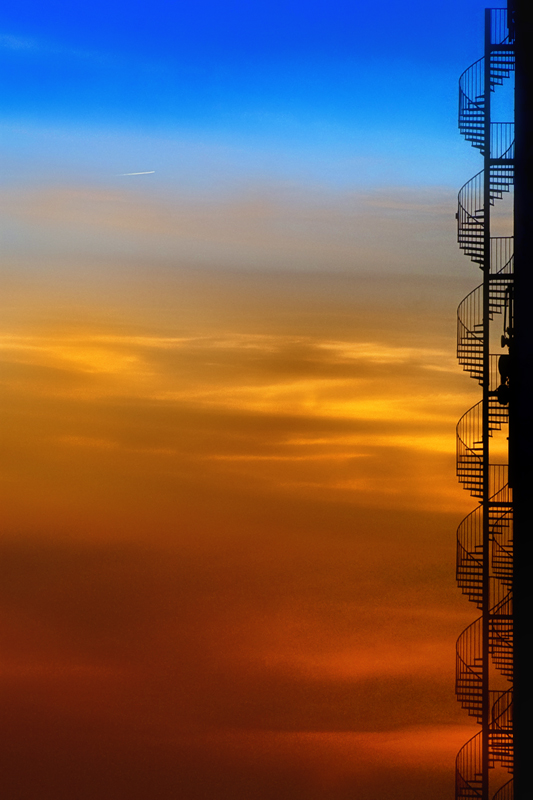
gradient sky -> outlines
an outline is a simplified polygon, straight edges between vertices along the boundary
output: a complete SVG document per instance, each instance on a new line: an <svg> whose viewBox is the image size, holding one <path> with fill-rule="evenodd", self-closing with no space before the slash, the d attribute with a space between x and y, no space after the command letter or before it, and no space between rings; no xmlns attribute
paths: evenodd
<svg viewBox="0 0 533 800"><path fill-rule="evenodd" d="M482 164L457 132L457 76L482 53L483 2L434 3L260 2L19 2L3 9L0 21L1 284L0 335L2 406L0 579L3 795L21 800L428 800L452 798L455 754L472 730L454 699L454 641L475 615L454 585L455 527L474 504L454 479L455 422L478 394L454 361L455 307L479 277L454 244L456 191Z"/></svg>

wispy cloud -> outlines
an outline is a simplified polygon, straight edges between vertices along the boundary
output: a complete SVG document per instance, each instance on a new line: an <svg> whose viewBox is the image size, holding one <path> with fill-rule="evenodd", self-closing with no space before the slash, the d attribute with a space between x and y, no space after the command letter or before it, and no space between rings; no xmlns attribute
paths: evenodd
<svg viewBox="0 0 533 800"><path fill-rule="evenodd" d="M127 187L65 186L44 189L6 190L0 195L0 206L6 219L16 220L27 237L17 245L23 253L28 246L26 226L31 228L31 241L39 242L47 231L41 246L58 255L76 244L78 257L84 252L127 252L133 248L149 257L191 259L200 264L253 269L280 268L376 271L391 274L402 272L443 272L449 269L447 248L453 253L453 199L450 193L435 191L432 203L429 198L416 202L416 190L407 190L407 200L401 201L397 190L368 193L329 192L321 189L288 191L282 187L256 187L203 198L199 193L177 192L160 188L149 191L148 182Z"/></svg>
<svg viewBox="0 0 533 800"><path fill-rule="evenodd" d="M22 56L26 54L34 56L40 56L44 59L52 57L68 60L73 60L89 62L97 66L111 65L122 66L126 63L124 57L118 56L114 53L71 47L42 38L26 37L4 33L0 33L0 49L16 52Z"/></svg>
<svg viewBox="0 0 533 800"><path fill-rule="evenodd" d="M0 48L3 48L7 50L22 51L32 51L38 49L39 47L38 43L34 39L6 34L0 34Z"/></svg>

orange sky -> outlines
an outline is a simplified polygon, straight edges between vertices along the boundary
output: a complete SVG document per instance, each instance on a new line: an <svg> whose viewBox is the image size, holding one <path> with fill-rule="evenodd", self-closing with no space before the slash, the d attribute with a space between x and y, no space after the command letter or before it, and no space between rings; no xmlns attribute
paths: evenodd
<svg viewBox="0 0 533 800"><path fill-rule="evenodd" d="M474 391L454 360L454 307L476 278L460 279L454 249L452 204L444 190L335 197L322 193L287 196L270 189L218 201L69 186L34 187L1 199L4 212L28 239L8 259L3 281L0 347L2 363L2 668L7 741L3 753L6 796L28 800L184 798L314 800L450 798L455 752L468 737L469 721L453 700L454 641L473 613L454 586L454 529L473 503L454 480L454 426ZM199 241L205 250L191 261Z"/></svg>

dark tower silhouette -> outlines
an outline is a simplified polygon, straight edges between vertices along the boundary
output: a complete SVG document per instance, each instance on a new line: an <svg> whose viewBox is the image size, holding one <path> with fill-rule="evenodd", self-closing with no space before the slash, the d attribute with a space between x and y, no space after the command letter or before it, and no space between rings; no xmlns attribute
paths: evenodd
<svg viewBox="0 0 533 800"><path fill-rule="evenodd" d="M461 749L456 760L456 799L471 798L513 800L514 741L513 714L514 653L513 628L514 537L516 533L513 495L517 468L513 453L513 438L517 436L515 364L516 359L514 234L512 202L516 164L513 78L515 69L515 18L511 9L486 9L484 55L464 72L459 81L459 127L462 134L483 156L483 168L459 191L457 221L459 246L482 271L482 282L458 305L458 360L481 388L481 399L461 417L457 427L457 472L460 482L478 501L478 505L459 525L457 541L457 578L460 589L480 609L480 615L460 636L457 643L456 692L459 702L480 725L479 731ZM516 793L517 800L526 800L527 794Z"/></svg>

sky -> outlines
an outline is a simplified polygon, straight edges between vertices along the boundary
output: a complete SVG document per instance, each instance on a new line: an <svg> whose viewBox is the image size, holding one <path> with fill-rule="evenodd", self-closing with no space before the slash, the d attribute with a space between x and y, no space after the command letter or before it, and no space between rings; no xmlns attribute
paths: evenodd
<svg viewBox="0 0 533 800"><path fill-rule="evenodd" d="M478 396L455 360L455 307L480 279L454 243L456 190L483 166L457 131L457 77L482 54L483 3L473 0L446 3L253 1L20 2L7 5L0 14L0 221L2 246L0 332L2 404L0 582L3 794L18 800L353 800L445 800L454 796L454 754L475 730L454 700L455 639L476 614L454 586L455 527L475 505L454 478L455 422Z"/></svg>

